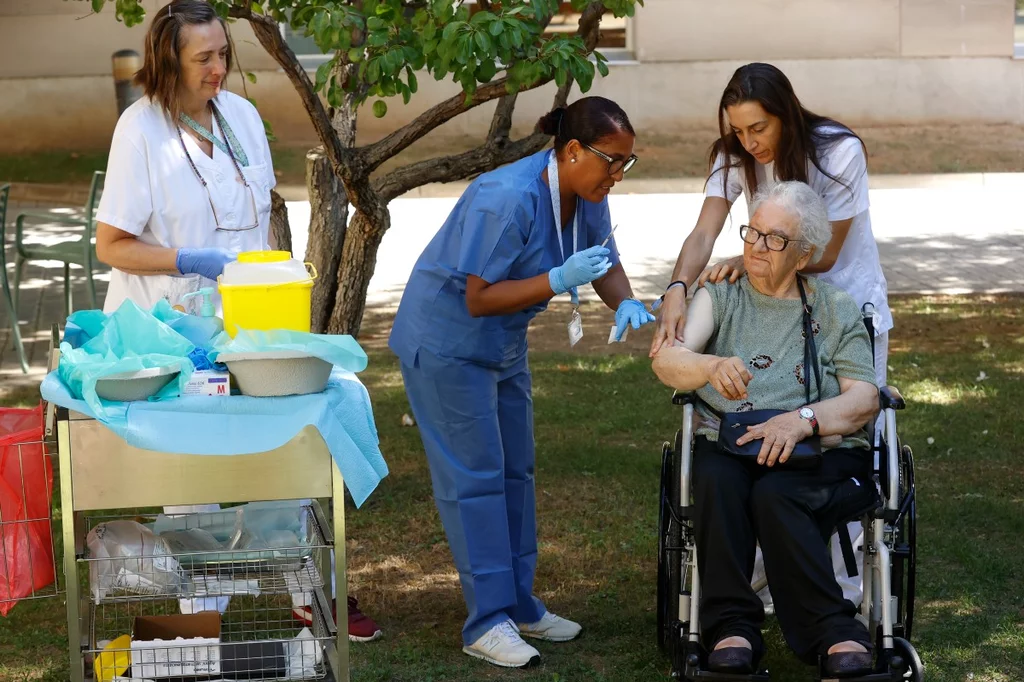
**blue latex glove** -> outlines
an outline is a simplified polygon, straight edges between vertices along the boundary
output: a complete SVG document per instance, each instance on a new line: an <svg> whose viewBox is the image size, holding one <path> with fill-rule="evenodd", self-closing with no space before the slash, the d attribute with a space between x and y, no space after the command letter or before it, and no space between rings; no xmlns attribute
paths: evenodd
<svg viewBox="0 0 1024 682"><path fill-rule="evenodd" d="M615 340L620 341L628 325L631 325L635 329L639 329L643 325L655 321L655 318L640 301L630 298L622 301L619 306L615 314L616 328L616 333Z"/></svg>
<svg viewBox="0 0 1024 682"><path fill-rule="evenodd" d="M238 255L229 250L217 247L208 248L182 248L178 249L176 260L176 267L181 274L197 274L214 281L221 275L226 264L235 260Z"/></svg>
<svg viewBox="0 0 1024 682"><path fill-rule="evenodd" d="M608 256L611 252L603 246L593 246L570 256L563 265L556 267L549 271L549 284L556 295L562 294L578 286L589 283L605 275L611 266Z"/></svg>

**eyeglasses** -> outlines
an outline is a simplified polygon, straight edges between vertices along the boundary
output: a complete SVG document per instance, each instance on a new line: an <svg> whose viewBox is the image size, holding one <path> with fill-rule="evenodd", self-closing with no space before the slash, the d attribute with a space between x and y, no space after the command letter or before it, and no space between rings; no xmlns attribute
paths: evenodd
<svg viewBox="0 0 1024 682"><path fill-rule="evenodd" d="M259 227L259 217L257 211L253 189L242 172L229 146L229 154L238 174L239 181L243 184L250 194L250 202L254 221L252 225L237 227L223 227L217 214L208 185L192 159L185 144L179 127L177 131L180 143L188 161L194 173L206 192L209 204L214 217L217 231L236 232L248 231Z"/></svg>
<svg viewBox="0 0 1024 682"><path fill-rule="evenodd" d="M772 251L780 252L786 249L791 242L805 242L805 240L799 239L792 239L775 234L769 234L763 233L748 225L741 225L739 228L739 233L744 242L753 245L757 243L759 239L764 238L766 248Z"/></svg>
<svg viewBox="0 0 1024 682"><path fill-rule="evenodd" d="M635 154L631 154L627 159L616 159L584 143L580 143L584 148L609 163L608 172L609 176L614 176L621 172L623 174L628 173L639 159Z"/></svg>

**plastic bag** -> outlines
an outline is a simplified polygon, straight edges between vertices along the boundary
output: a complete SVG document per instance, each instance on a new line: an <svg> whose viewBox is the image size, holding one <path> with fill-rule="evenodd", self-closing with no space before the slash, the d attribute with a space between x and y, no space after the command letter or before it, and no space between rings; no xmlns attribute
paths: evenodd
<svg viewBox="0 0 1024 682"><path fill-rule="evenodd" d="M244 353L282 351L286 350L302 352L319 358L345 370L353 372L359 372L365 369L368 363L367 356L356 340L348 335L322 335L286 330L275 330L265 331L240 329L233 339L225 332L219 335L213 342L213 351L210 355L212 360L217 361L217 356L223 353Z"/></svg>
<svg viewBox="0 0 1024 682"><path fill-rule="evenodd" d="M29 409L0 408L0 616L6 616L20 598L24 598L54 582L54 562L50 520L50 508L52 496L52 463L43 446L43 410L41 406Z"/></svg>
<svg viewBox="0 0 1024 682"><path fill-rule="evenodd" d="M121 591L132 594L151 595L177 595L190 590L188 577L172 553L169 543L138 522L128 520L116 520L97 525L88 534L87 541L90 563L90 584L95 600L104 599L108 593Z"/></svg>
<svg viewBox="0 0 1024 682"><path fill-rule="evenodd" d="M95 392L96 381L104 377L125 372L135 372L143 369L170 366L179 368L178 381L172 381L154 397L161 398L172 397L180 394L193 370L193 365L188 356L196 348L192 343L148 312L142 310L130 300L126 300L112 315L107 316L97 311L83 311L72 315L69 319L80 331L76 335L76 342L88 338L77 348L67 341L62 343L58 375L74 397L84 400L97 416L105 414L103 402Z"/></svg>

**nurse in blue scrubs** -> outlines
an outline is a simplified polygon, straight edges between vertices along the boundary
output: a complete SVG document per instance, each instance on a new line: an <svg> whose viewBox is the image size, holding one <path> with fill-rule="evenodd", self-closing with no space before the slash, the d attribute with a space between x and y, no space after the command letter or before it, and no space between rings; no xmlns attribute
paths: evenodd
<svg viewBox="0 0 1024 682"><path fill-rule="evenodd" d="M555 137L554 147L478 177L469 187L413 268L388 343L400 360L407 394L421 433L432 476L434 496L461 581L469 616L463 629L464 653L503 667L521 667L539 660L539 652L522 637L565 642L578 636L581 626L551 613L533 593L537 553L535 510L533 411L530 373L527 361L527 330L530 320L554 297L565 294L574 304L572 313L565 316L567 349L584 334L607 335L607 328L583 330L578 313L577 287L590 283L615 316L617 337L654 319L634 297L611 235L607 193L635 163L633 127L620 107L606 98L588 97L542 117L538 129Z"/></svg>

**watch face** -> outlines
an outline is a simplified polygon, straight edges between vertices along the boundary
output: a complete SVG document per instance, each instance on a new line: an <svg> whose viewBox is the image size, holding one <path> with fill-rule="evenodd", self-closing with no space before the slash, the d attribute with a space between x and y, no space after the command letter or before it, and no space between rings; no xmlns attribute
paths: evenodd
<svg viewBox="0 0 1024 682"><path fill-rule="evenodd" d="M800 417L807 419L814 419L814 411L807 407L802 407L799 412Z"/></svg>

